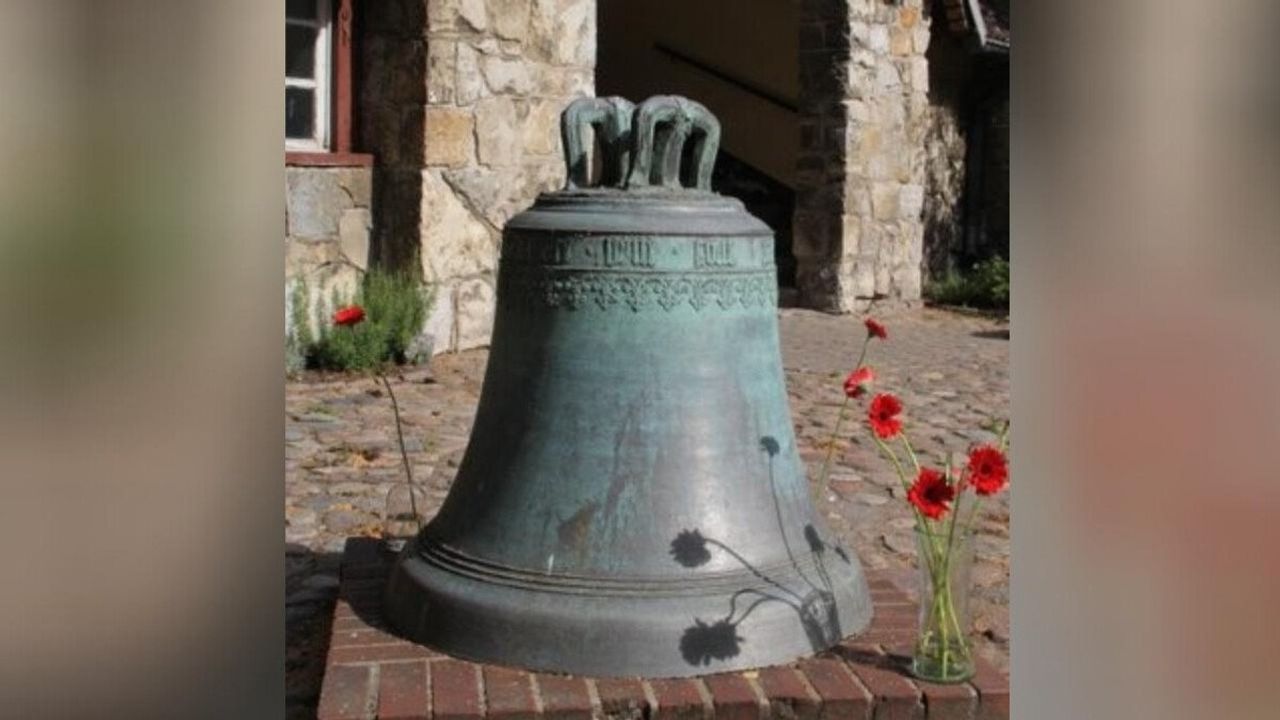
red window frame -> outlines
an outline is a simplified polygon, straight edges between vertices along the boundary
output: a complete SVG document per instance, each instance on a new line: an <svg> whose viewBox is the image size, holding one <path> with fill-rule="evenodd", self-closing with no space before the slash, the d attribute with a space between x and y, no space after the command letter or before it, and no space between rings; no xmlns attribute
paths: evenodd
<svg viewBox="0 0 1280 720"><path fill-rule="evenodd" d="M333 45L332 61L333 77L331 112L332 130L329 151L285 151L285 164L292 166L371 166L373 161L372 154L353 152L353 91L352 86L353 0L335 0L336 9L331 36Z"/></svg>

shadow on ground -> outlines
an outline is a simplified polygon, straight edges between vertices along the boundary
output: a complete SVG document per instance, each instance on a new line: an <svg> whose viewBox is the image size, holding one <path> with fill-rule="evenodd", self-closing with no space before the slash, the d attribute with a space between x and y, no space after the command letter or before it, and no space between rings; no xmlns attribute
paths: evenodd
<svg viewBox="0 0 1280 720"><path fill-rule="evenodd" d="M314 551L302 545L288 543L285 550L286 580L286 720L310 720L315 718L324 671L334 607L338 594L338 574L342 553Z"/></svg>

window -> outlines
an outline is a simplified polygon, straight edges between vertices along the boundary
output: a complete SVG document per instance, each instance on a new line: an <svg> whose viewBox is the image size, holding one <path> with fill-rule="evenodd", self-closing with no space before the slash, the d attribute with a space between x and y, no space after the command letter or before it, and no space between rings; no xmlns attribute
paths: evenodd
<svg viewBox="0 0 1280 720"><path fill-rule="evenodd" d="M285 116L286 150L323 151L330 149L331 129L331 100L332 14L329 0L286 0L286 47Z"/></svg>

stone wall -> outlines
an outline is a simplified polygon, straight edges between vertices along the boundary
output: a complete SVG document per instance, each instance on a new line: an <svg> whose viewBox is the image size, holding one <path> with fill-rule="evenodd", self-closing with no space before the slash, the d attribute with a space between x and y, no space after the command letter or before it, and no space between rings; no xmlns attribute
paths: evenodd
<svg viewBox="0 0 1280 720"><path fill-rule="evenodd" d="M929 126L929 64L925 57L930 41L930 21L924 0L903 0L899 5L873 0L802 0L800 37L801 105L801 145L797 176L797 210L794 222L794 251L797 258L797 282L803 304L842 313L864 310L873 299L913 303L920 299L925 182L925 140Z"/></svg>
<svg viewBox="0 0 1280 720"><path fill-rule="evenodd" d="M318 331L319 309L326 307L335 290L346 297L354 292L369 261L371 214L371 170L365 167L286 167L286 335L293 332L291 311L295 288L299 282L305 282L309 295L313 332Z"/></svg>
<svg viewBox="0 0 1280 720"><path fill-rule="evenodd" d="M486 345L491 333L495 303L495 276L501 226L542 192L563 183L558 124L559 111L575 96L593 94L596 36L596 0L391 0L369 5L362 54L365 78L361 113L365 145L378 156L376 257L383 263L420 267L423 279L436 285L436 304L426 326L437 352Z"/></svg>

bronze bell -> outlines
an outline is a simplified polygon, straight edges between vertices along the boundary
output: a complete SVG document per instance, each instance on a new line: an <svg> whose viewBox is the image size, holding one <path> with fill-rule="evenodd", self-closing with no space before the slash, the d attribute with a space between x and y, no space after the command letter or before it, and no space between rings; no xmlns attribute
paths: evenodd
<svg viewBox="0 0 1280 720"><path fill-rule="evenodd" d="M860 562L831 538L813 509L793 434L780 357L773 233L738 201L709 191L720 125L702 105L684 98L658 95L636 107L622 98L580 98L560 117L568 177L564 190L543 194L504 228L491 354L469 446L443 508L398 558L387 589L389 619L406 636L458 657L541 670L603 676L684 676L777 664L820 651L867 627L872 607ZM599 145L600 183L590 184L587 146Z"/></svg>

